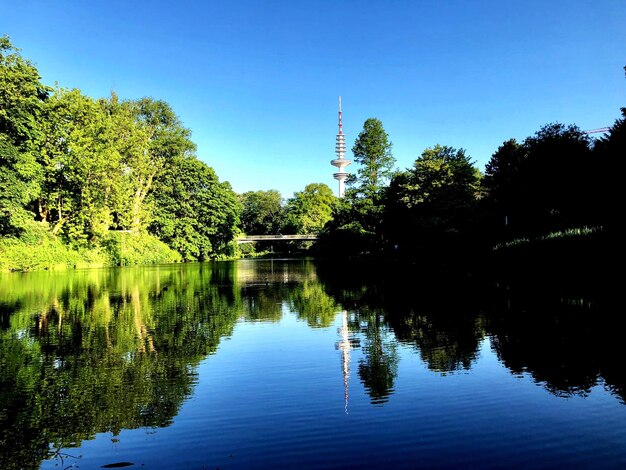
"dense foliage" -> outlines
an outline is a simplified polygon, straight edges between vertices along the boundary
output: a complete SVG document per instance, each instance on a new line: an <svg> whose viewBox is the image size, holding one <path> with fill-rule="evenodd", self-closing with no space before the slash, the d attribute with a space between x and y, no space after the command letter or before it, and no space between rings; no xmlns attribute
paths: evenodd
<svg viewBox="0 0 626 470"><path fill-rule="evenodd" d="M475 211L480 175L463 149L456 149L446 146L436 145L435 147L426 149L414 163L412 168L395 175L387 191L385 205L385 225L387 229L389 241L396 247L404 249L412 246L413 241L431 242L435 239L447 239L468 229L468 224Z"/></svg>
<svg viewBox="0 0 626 470"><path fill-rule="evenodd" d="M355 162L359 164L356 177L350 178L348 184L354 188L353 196L372 199L388 181L392 174L395 160L392 154L392 144L389 140L388 135L384 129L381 121L375 118L369 118L365 122L362 130L356 140L352 150Z"/></svg>
<svg viewBox="0 0 626 470"><path fill-rule="evenodd" d="M295 192L292 198L283 203L281 195L277 190L259 191L252 191L241 194L239 198L243 207L241 218L241 230L248 234L314 234L319 232L331 218L332 212L337 200L329 186L322 183L310 183L301 191Z"/></svg>
<svg viewBox="0 0 626 470"><path fill-rule="evenodd" d="M280 233L284 225L284 213L281 195L277 190L269 190L267 191L252 191L243 193L240 198L243 207L241 215L241 227L243 231L248 234L273 234Z"/></svg>
<svg viewBox="0 0 626 470"><path fill-rule="evenodd" d="M221 183L213 170L194 157L182 156L173 159L165 170L156 177L153 191L149 199L154 209L154 217L149 227L150 231L180 253L185 260L208 259L215 253L232 254L229 252L241 209L239 202L228 182Z"/></svg>
<svg viewBox="0 0 626 470"><path fill-rule="evenodd" d="M6 36L0 39L0 234L3 251L0 262L7 269L25 269L29 265L6 261L34 245L26 242L29 237L48 239L55 246L59 243L68 247L67 256L52 257L48 264L41 260L29 264L39 267L51 267L58 264L75 265L88 258L99 258L103 264L207 259L232 253L231 243L239 220L240 207L235 194L227 183L220 183L212 169L195 157L195 145L190 139L190 134L167 103L156 99L121 100L114 94L107 98L93 99L76 90L53 89L42 84L37 69L15 49ZM131 256L119 256L125 247L121 245L137 247ZM33 221L48 229L54 238L45 237ZM115 236L114 231L129 233L135 238ZM171 247L160 246L154 235Z"/></svg>
<svg viewBox="0 0 626 470"><path fill-rule="evenodd" d="M51 90L42 84L37 70L30 61L22 58L13 47L7 37L0 37L0 234L15 233L29 217L26 205L35 198L39 190L39 181L41 177L41 170L37 160L37 148L43 136L39 123L43 112L43 106Z"/></svg>
<svg viewBox="0 0 626 470"><path fill-rule="evenodd" d="M294 193L294 197L287 201L285 208L285 233L308 234L318 234L332 217L332 212L337 200L330 187L325 184L313 183L307 185L303 191Z"/></svg>

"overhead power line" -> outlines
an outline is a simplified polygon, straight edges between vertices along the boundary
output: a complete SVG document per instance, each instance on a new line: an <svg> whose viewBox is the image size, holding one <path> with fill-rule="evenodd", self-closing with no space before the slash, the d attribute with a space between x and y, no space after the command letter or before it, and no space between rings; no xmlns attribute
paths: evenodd
<svg viewBox="0 0 626 470"><path fill-rule="evenodd" d="M609 131L611 129L608 127L603 127L601 128L583 131L583 133L587 134L600 133L604 133Z"/></svg>

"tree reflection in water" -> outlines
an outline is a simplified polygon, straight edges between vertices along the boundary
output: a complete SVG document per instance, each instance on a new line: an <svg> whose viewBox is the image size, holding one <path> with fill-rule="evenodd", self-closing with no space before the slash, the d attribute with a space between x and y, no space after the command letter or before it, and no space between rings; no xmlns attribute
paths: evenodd
<svg viewBox="0 0 626 470"><path fill-rule="evenodd" d="M381 406L392 398L400 360L399 343L413 347L430 370L441 375L472 368L482 342L488 337L497 356L514 375L527 374L555 395L586 394L599 383L625 401L626 373L621 363L624 353L620 330L614 326L615 312L604 299L605 291L588 294L514 281L500 285L459 275L410 277L369 270L318 266L309 261L280 262L262 260L238 262L120 269L4 275L0 281L0 468L37 468L53 449L70 448L102 431L116 435L123 429L168 426L196 385L198 363L217 351L222 338L232 335L237 320L278 322L288 310L312 328L329 328L341 313L343 324L338 345L344 382L346 412L351 350L359 349L358 376L372 403Z"/></svg>
<svg viewBox="0 0 626 470"><path fill-rule="evenodd" d="M625 350L620 329L616 327L616 303L613 291L586 289L576 284L554 287L553 283L519 281L500 283L494 297L498 300L491 303L488 318L489 332L492 336L492 347L505 366L515 374L529 374L537 382L544 385L546 389L558 396L587 395L594 386L602 384L623 402L625 398L626 372L622 364Z"/></svg>
<svg viewBox="0 0 626 470"><path fill-rule="evenodd" d="M586 395L594 385L602 384L622 401L626 402L626 370L620 363L625 353L620 328L616 327L616 306L621 304L616 283L599 279L573 278L562 272L560 278L551 273L541 277L537 272L522 274L506 282L495 282L487 276L468 277L462 273L448 272L422 273L416 268L413 276L400 273L344 266L327 268L323 265L319 268L320 278L336 301L351 308L359 322L364 323L366 366L360 367L361 377L374 402L392 392L396 369L395 354L390 348L385 352L383 337L390 334L394 341L414 346L430 370L444 374L469 369L477 358L480 345L487 336L499 359L515 375L530 374L535 381L557 396Z"/></svg>
<svg viewBox="0 0 626 470"><path fill-rule="evenodd" d="M1 426L0 457L2 468L36 468L52 449L72 447L100 432L110 432L115 436L123 429L169 425L186 397L191 394L196 380L195 367L201 359L215 351L221 337L231 334L238 314L237 295L233 295L232 282L229 287L211 282L212 269L206 264L199 269L144 268L117 270L97 270L62 273L52 276L47 273L7 276L3 279L0 297L3 301L2 322L5 326L0 333L0 422Z"/></svg>

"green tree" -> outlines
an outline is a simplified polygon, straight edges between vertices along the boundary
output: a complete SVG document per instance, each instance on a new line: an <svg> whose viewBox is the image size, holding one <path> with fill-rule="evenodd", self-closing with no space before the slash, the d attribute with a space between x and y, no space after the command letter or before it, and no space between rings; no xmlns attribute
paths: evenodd
<svg viewBox="0 0 626 470"><path fill-rule="evenodd" d="M276 234L282 231L284 224L284 210L280 193L276 190L245 192L239 197L243 207L241 217L241 227L244 232L250 234Z"/></svg>
<svg viewBox="0 0 626 470"><path fill-rule="evenodd" d="M170 106L166 102L149 98L124 103L131 109L140 127L148 133L148 145L146 151L138 152L128 152L127 157L124 162L126 170L130 205L130 228L135 231L145 228L152 218L152 209L145 206L146 199L152 188L154 179L160 171L176 157L194 155L196 147L190 139L191 132L184 127Z"/></svg>
<svg viewBox="0 0 626 470"><path fill-rule="evenodd" d="M157 236L182 255L185 260L202 260L226 253L235 233L238 224L241 207L237 197L227 182L220 183L213 169L192 156L181 155L173 158L168 165L155 179L153 190L149 202L154 208L154 218L148 230Z"/></svg>
<svg viewBox="0 0 626 470"><path fill-rule="evenodd" d="M41 83L39 73L33 64L21 56L18 49L13 46L7 36L1 36L0 41L0 234L17 234L26 221L34 217L26 209L27 204L36 198L38 193L41 170L37 162L37 154L38 144L42 136L40 126L42 106L47 98L50 90Z"/></svg>
<svg viewBox="0 0 626 470"><path fill-rule="evenodd" d="M355 162L359 164L356 178L349 179L349 184L355 189L353 196L373 200L391 178L395 161L391 151L392 145L381 121L375 118L369 118L365 122L362 130L356 140L352 150Z"/></svg>
<svg viewBox="0 0 626 470"><path fill-rule="evenodd" d="M127 140L135 138L132 134L137 131L128 120L123 127L118 120L112 117L109 109L110 103L106 100L93 100L76 90L57 90L46 106L46 119L44 123L46 138L42 145L41 160L45 175L39 200L39 216L41 220L55 222L54 230L62 233L74 244L79 246L96 243L104 237L113 223L113 213L119 197L122 162Z"/></svg>
<svg viewBox="0 0 626 470"><path fill-rule="evenodd" d="M303 234L318 233L332 217L332 211L337 199L330 188L325 184L313 183L307 185L303 191L294 193L294 197L288 200L285 208L286 220L286 230L299 234Z"/></svg>
<svg viewBox="0 0 626 470"><path fill-rule="evenodd" d="M463 150L437 144L434 148L427 148L415 162L412 168L395 176L388 191L385 220L394 242L406 246L416 237L429 240L438 239L445 234L458 234L466 229L475 206L480 177L479 173Z"/></svg>

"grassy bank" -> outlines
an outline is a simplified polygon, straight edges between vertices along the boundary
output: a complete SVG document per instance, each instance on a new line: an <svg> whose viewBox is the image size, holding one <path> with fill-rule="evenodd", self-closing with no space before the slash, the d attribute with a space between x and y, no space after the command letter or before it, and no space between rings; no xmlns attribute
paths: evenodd
<svg viewBox="0 0 626 470"><path fill-rule="evenodd" d="M553 233L540 237L514 240L508 243L496 246L487 258L487 264L492 271L516 277L529 276L534 276L538 278L553 278L560 277L570 279L574 278L587 279L593 278L604 279L611 276L613 267L617 267L618 255L623 249L615 234L598 228L582 228Z"/></svg>
<svg viewBox="0 0 626 470"><path fill-rule="evenodd" d="M59 237L52 234L46 225L34 222L25 228L19 238L7 237L0 238L0 271L22 271L113 266L181 262L181 256L155 237L145 233L136 234L121 232L110 232L100 246L89 248L72 248L65 244Z"/></svg>

